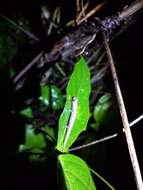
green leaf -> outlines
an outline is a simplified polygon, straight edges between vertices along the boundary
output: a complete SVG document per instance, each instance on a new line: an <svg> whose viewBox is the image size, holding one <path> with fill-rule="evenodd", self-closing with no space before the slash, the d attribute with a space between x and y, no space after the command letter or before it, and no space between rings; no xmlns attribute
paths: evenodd
<svg viewBox="0 0 143 190"><path fill-rule="evenodd" d="M12 60L12 58L16 55L17 49L16 45L14 41L10 35L5 34L1 34L1 31L0 33L0 65L7 64L8 62Z"/></svg>
<svg viewBox="0 0 143 190"><path fill-rule="evenodd" d="M61 165L64 177L65 183L67 190L96 190L96 188L93 181L89 168L85 162L83 160L76 156L69 154L64 154L59 156L59 161Z"/></svg>
<svg viewBox="0 0 143 190"><path fill-rule="evenodd" d="M59 121L58 140L57 145L57 149L62 152L67 152L69 147L73 144L76 139L81 132L86 129L90 113L89 110L89 96L91 91L90 80L90 74L87 63L85 62L84 58L82 58L74 65L74 70L71 76L66 91L67 89L66 103L63 111L60 117ZM65 142L66 135L68 132L69 128L67 128L70 118L72 115L72 104L73 98L77 98L77 110L76 117L74 122L70 133L66 143Z"/></svg>
<svg viewBox="0 0 143 190"><path fill-rule="evenodd" d="M46 148L46 143L44 137L41 133L36 134L33 127L31 126L33 125L28 125L26 126L26 130L25 134L26 132L25 143L22 145L20 145L20 150L18 151L28 151L32 153L39 153L43 152L43 149Z"/></svg>
<svg viewBox="0 0 143 190"><path fill-rule="evenodd" d="M45 137L51 140L56 140L56 136L55 138L56 134L55 136L55 131L53 127L51 127L47 124L46 124L42 126L42 130L43 128L46 133L47 131L47 136L45 133Z"/></svg>
<svg viewBox="0 0 143 190"><path fill-rule="evenodd" d="M39 99L42 103L45 107L46 105L46 110L47 108L48 107L50 103L49 98L50 100L50 91L49 86L45 85L41 85L41 90L40 88L41 92L41 97L40 95Z"/></svg>
<svg viewBox="0 0 143 190"><path fill-rule="evenodd" d="M27 107L27 108L22 110L21 112L20 110L20 114L21 114L29 118L33 118L33 115L31 107Z"/></svg>
<svg viewBox="0 0 143 190"><path fill-rule="evenodd" d="M111 94L107 93L103 95L99 100L96 105L94 109L94 114L93 112L94 119L97 121L95 122L99 125L95 125L99 127L101 125L107 123L110 119L111 114L112 116L112 109L110 109L114 106L112 106L113 104Z"/></svg>
<svg viewBox="0 0 143 190"><path fill-rule="evenodd" d="M58 110L63 108L64 106L64 98L62 94L60 89L54 85L51 85L51 97L52 109L54 110Z"/></svg>
<svg viewBox="0 0 143 190"><path fill-rule="evenodd" d="M40 106L40 110L42 111L46 111L47 109L50 105L51 102L51 106L53 110L59 110L63 108L64 106L64 98L62 94L60 89L54 85L51 85L50 87L46 85L41 85L41 96L39 97L39 101L40 100L42 104Z"/></svg>
<svg viewBox="0 0 143 190"><path fill-rule="evenodd" d="M31 164L40 164L38 165L42 166L40 165L46 163L47 158L45 158L47 157L40 154L31 154L30 156L29 154L29 159L28 159ZM41 168L42 167L40 167L40 168Z"/></svg>
<svg viewBox="0 0 143 190"><path fill-rule="evenodd" d="M11 66L9 72L11 78L15 76L15 72Z"/></svg>

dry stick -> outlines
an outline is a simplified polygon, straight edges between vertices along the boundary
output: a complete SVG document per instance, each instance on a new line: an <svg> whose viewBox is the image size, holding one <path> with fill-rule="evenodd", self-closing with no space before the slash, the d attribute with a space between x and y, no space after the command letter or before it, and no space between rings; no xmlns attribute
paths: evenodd
<svg viewBox="0 0 143 190"><path fill-rule="evenodd" d="M100 4L99 4L86 15L85 17L78 21L76 21L79 26L83 21L85 21L86 20L94 14L104 6L107 2L108 1L104 2Z"/></svg>
<svg viewBox="0 0 143 190"><path fill-rule="evenodd" d="M139 121L143 119L143 115L140 116L136 119L130 123L130 127L134 125L139 122Z"/></svg>
<svg viewBox="0 0 143 190"><path fill-rule="evenodd" d="M91 142L83 145L74 147L75 148L70 148L69 151L70 152L78 150L89 147L89 146L93 146L93 145L101 143L112 139L118 136L119 134L118 133L114 133L114 134L107 136L97 140ZM140 116L136 119L130 123L130 127L131 127L137 123L141 120L143 119L143 115ZM123 131L124 133L124 128Z"/></svg>
<svg viewBox="0 0 143 190"><path fill-rule="evenodd" d="M125 134L128 147L131 161L135 178L136 183L137 187L138 190L143 190L143 183L142 178L136 153L132 136L130 129L130 126L128 121L127 114L124 103L119 84L118 78L116 73L116 69L115 68L113 59L106 36L104 32L103 31L103 36L106 50L107 52L107 56L109 61L111 72L112 72L113 80L115 88L116 95L118 103L121 116L124 129Z"/></svg>
<svg viewBox="0 0 143 190"><path fill-rule="evenodd" d="M30 38L36 41L40 41L40 39L34 35L34 34L29 31L25 29L21 26L19 25L11 19L3 15L0 15L0 16L14 26L25 34Z"/></svg>
<svg viewBox="0 0 143 190"><path fill-rule="evenodd" d="M76 0L76 7L77 11L80 11L80 0Z"/></svg>
<svg viewBox="0 0 143 190"><path fill-rule="evenodd" d="M78 23L83 15L85 15L85 12L89 4L89 2L87 2L84 6L79 14L76 19L76 23Z"/></svg>
<svg viewBox="0 0 143 190"><path fill-rule="evenodd" d="M43 53L44 52L40 52L27 66L21 71L20 72L15 78L14 77L13 83L17 83L20 78L24 76L27 72L29 70L39 61Z"/></svg>
<svg viewBox="0 0 143 190"><path fill-rule="evenodd" d="M72 148L69 149L69 153L70 152L78 150L89 147L90 146L104 142L114 138L118 136L118 135L116 132L115 134L105 137L101 138L103 139L96 140L86 144Z"/></svg>

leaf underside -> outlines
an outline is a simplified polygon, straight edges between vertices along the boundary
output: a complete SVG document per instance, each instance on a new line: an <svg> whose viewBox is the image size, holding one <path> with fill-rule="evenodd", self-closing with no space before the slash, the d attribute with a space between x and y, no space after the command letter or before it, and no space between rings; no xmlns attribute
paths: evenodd
<svg viewBox="0 0 143 190"><path fill-rule="evenodd" d="M59 156L59 161L61 165L64 177L65 183L67 190L96 190L96 188L93 181L89 168L85 162L86 161L84 161L78 157L70 154L64 154Z"/></svg>

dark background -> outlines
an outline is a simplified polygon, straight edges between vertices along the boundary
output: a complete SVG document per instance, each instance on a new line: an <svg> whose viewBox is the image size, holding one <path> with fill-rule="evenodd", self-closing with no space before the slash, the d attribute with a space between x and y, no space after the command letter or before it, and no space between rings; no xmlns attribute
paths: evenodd
<svg viewBox="0 0 143 190"><path fill-rule="evenodd" d="M55 168L50 166L42 169L42 172L34 168L34 169L29 166L25 165L25 161L20 159L15 154L18 145L22 140L21 130L18 125L22 125L23 121L18 116L14 116L9 113L12 99L13 90L11 86L11 82L8 78L7 68L0 67L0 99L1 137L0 139L2 147L1 152L1 165L0 170L1 186L4 185L1 189L45 189L56 189L55 184L56 179L52 172ZM142 69L143 55L143 26L142 28L143 13L141 10L136 18L136 22L132 25L112 43L111 48L113 52L114 58L124 99L128 115L129 121L133 120L143 113L142 105L143 105L142 79L143 73ZM126 143L124 136L122 135L115 139L106 143L106 159L103 171L105 177L115 188L120 190L129 189L136 189L131 165ZM35 0L27 1L1 1L0 6L0 10L2 14L11 15L16 13L14 12L20 12L30 20L32 32L38 36L44 44L44 48L49 48L51 41L46 38L40 18L40 4L47 3L44 1L33 1ZM47 1L52 8L60 4L62 7L62 14L63 24L65 23L75 15L75 1L57 0ZM142 172L143 160L142 146L143 140L142 135L143 131L142 127L143 120L132 128L132 132L138 157ZM101 18L111 14L119 10L127 4L129 4L133 1L114 1L112 0L103 10L98 13ZM97 178L97 188L102 189L105 187L100 187L100 182ZM96 2L91 1L92 5ZM100 147L101 145L96 145ZM40 43L39 47L41 47Z"/></svg>

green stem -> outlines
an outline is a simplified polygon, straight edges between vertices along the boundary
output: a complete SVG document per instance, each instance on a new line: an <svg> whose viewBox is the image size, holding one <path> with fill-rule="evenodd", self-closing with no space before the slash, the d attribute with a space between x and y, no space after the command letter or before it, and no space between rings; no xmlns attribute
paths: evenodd
<svg viewBox="0 0 143 190"><path fill-rule="evenodd" d="M92 169L90 167L91 172L96 176L108 186L111 190L115 190L115 188L110 184L99 174Z"/></svg>

